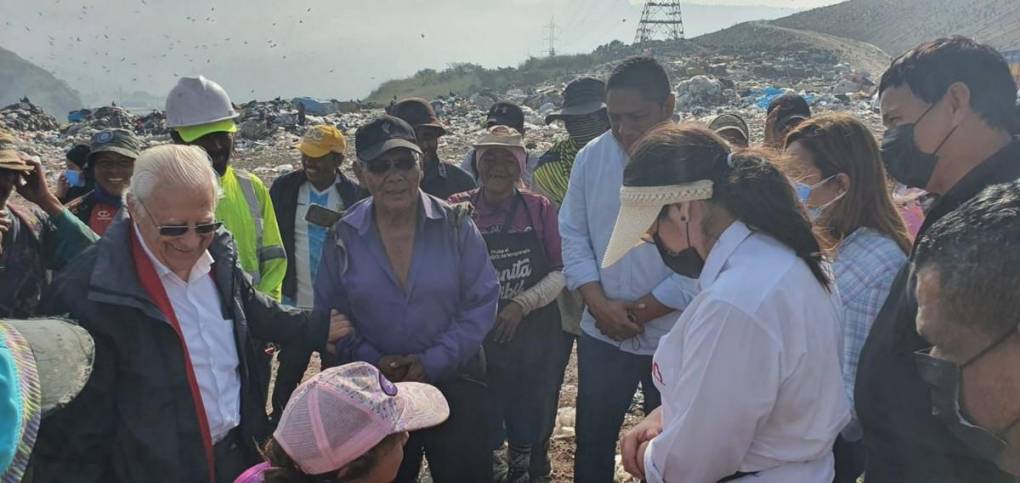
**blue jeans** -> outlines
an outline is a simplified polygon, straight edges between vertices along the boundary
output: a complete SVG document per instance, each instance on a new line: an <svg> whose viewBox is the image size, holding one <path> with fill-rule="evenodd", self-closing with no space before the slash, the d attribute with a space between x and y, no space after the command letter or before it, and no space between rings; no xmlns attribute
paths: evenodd
<svg viewBox="0 0 1020 483"><path fill-rule="evenodd" d="M578 364L579 380L576 410L576 436L575 481L587 483L613 483L616 445L625 415L631 405L636 390L640 381L644 397L643 409L646 415L661 404L660 394L652 382L651 373L652 357L623 352L616 347L583 333L578 342Z"/></svg>

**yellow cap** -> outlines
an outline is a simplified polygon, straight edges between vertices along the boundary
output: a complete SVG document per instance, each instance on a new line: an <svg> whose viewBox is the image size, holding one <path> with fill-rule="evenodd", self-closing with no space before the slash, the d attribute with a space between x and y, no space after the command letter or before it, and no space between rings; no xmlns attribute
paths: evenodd
<svg viewBox="0 0 1020 483"><path fill-rule="evenodd" d="M316 125L307 130L299 146L299 150L304 154L312 158L319 158L324 156L331 152L343 154L346 149L346 140L342 133L335 127L328 125Z"/></svg>

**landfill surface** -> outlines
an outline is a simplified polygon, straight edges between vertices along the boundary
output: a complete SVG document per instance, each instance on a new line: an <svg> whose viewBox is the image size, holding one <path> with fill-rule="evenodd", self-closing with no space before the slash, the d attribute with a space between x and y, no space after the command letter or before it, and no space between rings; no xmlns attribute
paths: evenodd
<svg viewBox="0 0 1020 483"><path fill-rule="evenodd" d="M677 101L677 120L707 122L712 116L725 112L740 114L750 126L753 145L762 143L767 102L789 90L804 95L816 113L844 110L858 117L879 134L881 126L875 95L875 85L869 74L825 52L807 51L769 54L712 52L704 49L660 58L673 79ZM320 103L302 99L253 101L237 106L239 114L233 164L258 174L266 183L301 165L296 147L304 131L311 125L332 124L349 136L347 159L354 159L353 137L357 127L384 112L382 108L354 103ZM110 128L132 129L147 146L171 142L163 112L133 112L114 105L72 112L66 119L57 120L33 105L28 98L0 110L0 126L14 132L18 150L43 160L52 183L64 168L64 153L77 143L87 143L96 132ZM521 86L500 93L486 92L465 93L433 99L433 103L449 134L440 140L439 155L446 161L459 163L480 133L488 108L497 101L509 101L521 105L526 117L526 141L531 151L541 154L566 133L561 124L544 125L544 117L561 106L563 83ZM571 481L573 476L573 409L577 380L576 363L571 362L561 394L561 410L552 447L554 467L553 481ZM625 429L637 423L641 417L639 393L625 421ZM574 76L590 75L607 80L613 65L607 64L586 72L570 73ZM304 125L297 107L304 103ZM616 481L629 481L620 470Z"/></svg>

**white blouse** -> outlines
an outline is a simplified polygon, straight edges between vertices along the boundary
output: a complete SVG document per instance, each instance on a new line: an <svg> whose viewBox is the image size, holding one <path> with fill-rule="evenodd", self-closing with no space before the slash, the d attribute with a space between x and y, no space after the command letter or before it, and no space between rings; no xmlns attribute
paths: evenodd
<svg viewBox="0 0 1020 483"><path fill-rule="evenodd" d="M834 440L850 419L850 410L842 380L840 355L842 342L839 297L827 291L817 281L806 264L780 242L764 234L753 232L741 222L735 222L722 234L708 256L699 282L702 290L663 339L654 355L653 376L662 396L663 432L649 444L645 457L646 479L650 482L713 483L737 472L758 473L754 478L742 478L756 483L831 482L834 474L832 451Z"/></svg>

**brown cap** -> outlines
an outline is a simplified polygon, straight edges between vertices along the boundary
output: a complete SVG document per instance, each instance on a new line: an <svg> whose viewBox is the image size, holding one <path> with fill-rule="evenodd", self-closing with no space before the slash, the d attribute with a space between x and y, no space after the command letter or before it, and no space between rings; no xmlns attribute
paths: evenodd
<svg viewBox="0 0 1020 483"><path fill-rule="evenodd" d="M12 134L0 129L0 169L18 171L28 173L33 170L33 166L23 161L17 151L14 149L15 139Z"/></svg>
<svg viewBox="0 0 1020 483"><path fill-rule="evenodd" d="M440 121L433 108L430 102L425 99L419 98L409 98L400 101L394 104L387 109L387 114L402 119L415 128L422 127L431 127L441 130L441 135L445 135L447 131Z"/></svg>

